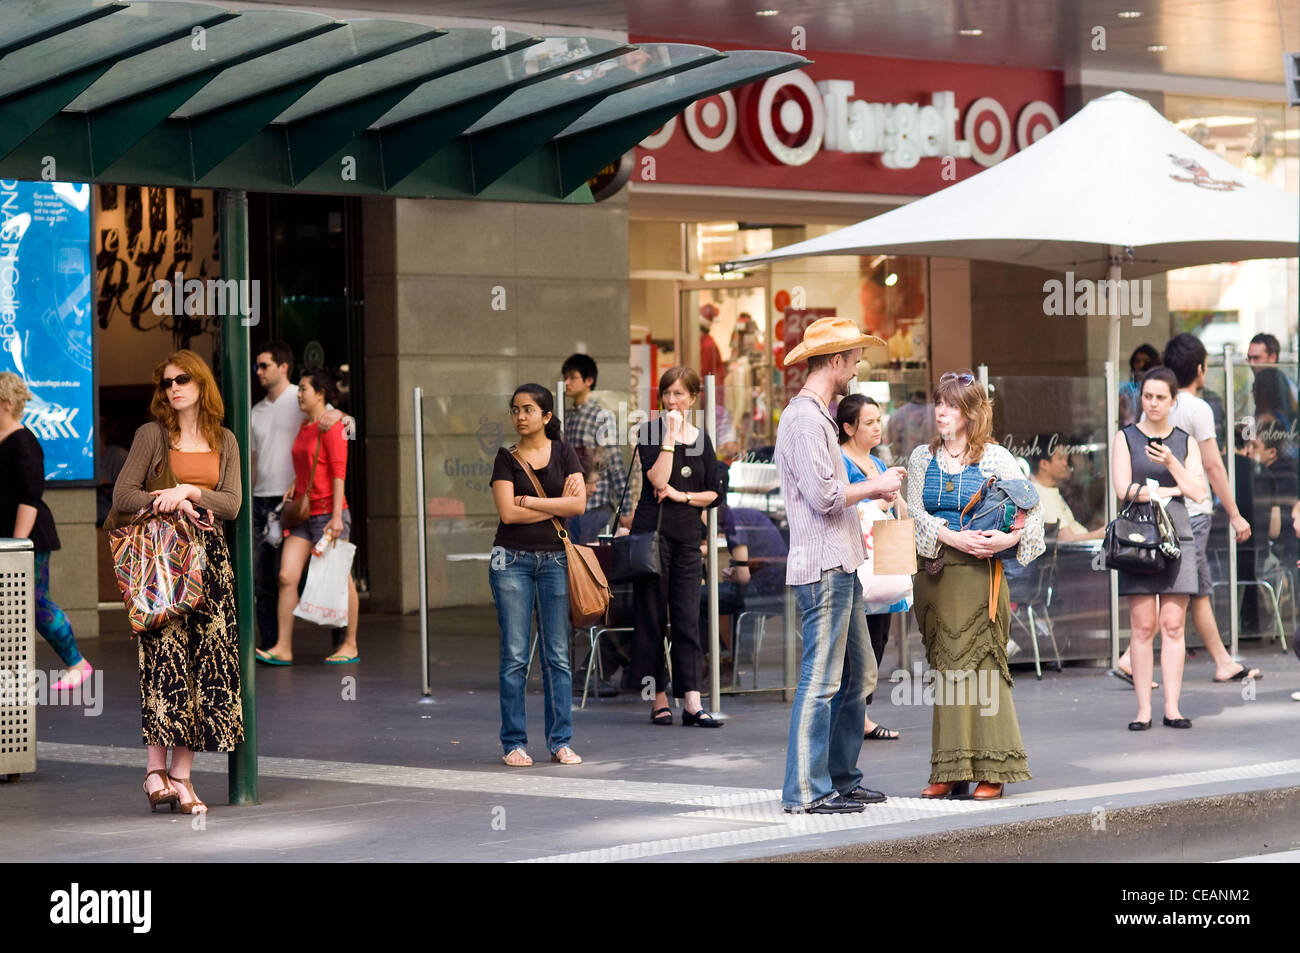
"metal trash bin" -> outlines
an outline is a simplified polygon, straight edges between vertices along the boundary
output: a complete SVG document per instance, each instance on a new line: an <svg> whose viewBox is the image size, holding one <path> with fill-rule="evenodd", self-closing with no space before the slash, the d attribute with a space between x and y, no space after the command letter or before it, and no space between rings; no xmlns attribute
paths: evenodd
<svg viewBox="0 0 1300 953"><path fill-rule="evenodd" d="M20 773L33 773L36 768L36 709L32 688L35 665L34 550L30 539L0 539L0 776L14 782Z"/></svg>

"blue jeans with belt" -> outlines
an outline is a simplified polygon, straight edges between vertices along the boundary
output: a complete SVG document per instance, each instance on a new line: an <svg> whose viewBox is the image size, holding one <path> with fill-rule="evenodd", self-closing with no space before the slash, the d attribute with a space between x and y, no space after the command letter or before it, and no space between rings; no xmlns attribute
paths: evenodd
<svg viewBox="0 0 1300 953"><path fill-rule="evenodd" d="M803 647L800 678L792 710L782 802L784 807L797 811L808 810L838 794L847 795L863 781L856 764L861 749L867 698L877 683L877 666L871 643L857 575L836 569L824 571L817 582L793 587L800 615Z"/></svg>
<svg viewBox="0 0 1300 953"><path fill-rule="evenodd" d="M534 607L538 609L547 745L552 754L572 742L572 678L569 660L570 626L567 560L564 551L535 551L496 549L490 564L490 584L495 601L501 633L499 688L502 725L500 738L505 753L527 745L525 710L526 681Z"/></svg>

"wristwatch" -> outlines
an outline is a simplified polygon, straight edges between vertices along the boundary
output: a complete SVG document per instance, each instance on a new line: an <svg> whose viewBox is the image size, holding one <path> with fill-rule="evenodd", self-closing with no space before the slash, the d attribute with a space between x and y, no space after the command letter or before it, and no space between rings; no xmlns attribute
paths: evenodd
<svg viewBox="0 0 1300 953"><path fill-rule="evenodd" d="M690 493L686 491L685 496L685 501L686 505L690 505L691 502Z"/></svg>

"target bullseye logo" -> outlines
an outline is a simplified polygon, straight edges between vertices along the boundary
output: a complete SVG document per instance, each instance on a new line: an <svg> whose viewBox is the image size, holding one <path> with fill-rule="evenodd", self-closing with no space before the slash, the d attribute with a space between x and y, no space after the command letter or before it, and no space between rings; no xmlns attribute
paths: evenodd
<svg viewBox="0 0 1300 953"><path fill-rule="evenodd" d="M672 138L677 126L677 117L673 116L661 127L639 142L639 147L649 150L657 149L663 146Z"/></svg>
<svg viewBox="0 0 1300 953"><path fill-rule="evenodd" d="M1051 105L1040 100L1035 100L1025 105L1020 112L1016 125L1016 142L1018 150L1023 150L1060 125L1060 119Z"/></svg>
<svg viewBox="0 0 1300 953"><path fill-rule="evenodd" d="M1012 132L1009 117L1003 106L996 100L990 97L982 97L973 102L968 108L964 123L964 138L971 146L971 158L981 166L988 167L1004 160L1010 151Z"/></svg>
<svg viewBox="0 0 1300 953"><path fill-rule="evenodd" d="M687 108L684 114L685 124L688 136L696 146L707 152L720 152L728 146L734 138L737 126L737 109L734 97L729 90L697 101Z"/></svg>
<svg viewBox="0 0 1300 953"><path fill-rule="evenodd" d="M822 95L811 78L800 69L766 80L758 95L748 99L745 120L746 141L766 160L789 166L801 166L810 161L821 149L825 128L825 111Z"/></svg>

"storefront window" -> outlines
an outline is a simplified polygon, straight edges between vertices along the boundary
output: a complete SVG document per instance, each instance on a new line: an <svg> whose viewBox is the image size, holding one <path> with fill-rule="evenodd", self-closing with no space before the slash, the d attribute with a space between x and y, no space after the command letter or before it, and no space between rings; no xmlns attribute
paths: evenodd
<svg viewBox="0 0 1300 953"><path fill-rule="evenodd" d="M1201 337L1210 353L1220 353L1224 344L1231 344L1241 352L1256 333L1271 333L1287 352L1296 347L1297 277L1296 259L1270 259L1215 264L1170 271L1168 278L1168 298L1175 332L1187 331ZM1188 136L1243 171L1294 195L1300 194L1300 130L1287 127L1288 112L1283 104L1166 96L1166 116Z"/></svg>

